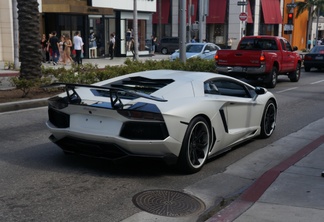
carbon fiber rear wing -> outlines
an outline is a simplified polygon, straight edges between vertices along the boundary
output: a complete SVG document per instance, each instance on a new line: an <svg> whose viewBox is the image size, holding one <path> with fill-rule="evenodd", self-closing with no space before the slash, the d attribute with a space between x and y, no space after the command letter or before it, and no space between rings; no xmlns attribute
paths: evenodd
<svg viewBox="0 0 324 222"><path fill-rule="evenodd" d="M81 97L79 95L76 91L76 88L85 88L94 89L100 91L108 92L108 94L109 95L105 94L106 95L110 97L111 105L114 109L118 109L123 107L123 104L121 100L121 96L125 96L140 97L144 98L161 102L166 102L167 100L157 97L144 93L137 92L114 87L99 86L83 84L63 83L58 82L45 86L42 87L45 88L54 88L65 87L66 95L67 93L67 98L69 103L74 104L76 100L77 101L81 101ZM105 95L100 95L103 96Z"/></svg>

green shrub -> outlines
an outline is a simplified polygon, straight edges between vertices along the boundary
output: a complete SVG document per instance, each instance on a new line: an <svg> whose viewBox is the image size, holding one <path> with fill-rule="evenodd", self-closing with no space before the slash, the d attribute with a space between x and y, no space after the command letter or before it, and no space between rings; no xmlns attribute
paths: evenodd
<svg viewBox="0 0 324 222"><path fill-rule="evenodd" d="M165 60L155 61L157 60L135 61L127 58L123 65L113 66L108 65L101 69L97 65L89 64L84 64L83 66L73 65L68 70L64 67L57 68L55 69L51 67L48 68L42 67L42 78L38 81L31 81L18 78L13 78L12 81L15 86L23 91L23 96L26 96L32 87L39 87L50 84L54 82L71 83L90 84L126 74L143 71L154 70L160 70L164 69L171 70L199 71L200 72L215 72L215 67L214 60L205 60L198 58L194 58L187 60L185 64L178 59L174 61Z"/></svg>

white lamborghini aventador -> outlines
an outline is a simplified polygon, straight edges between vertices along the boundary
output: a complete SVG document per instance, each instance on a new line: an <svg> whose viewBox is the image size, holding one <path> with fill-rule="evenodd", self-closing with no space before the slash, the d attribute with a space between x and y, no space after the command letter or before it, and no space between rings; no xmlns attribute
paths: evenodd
<svg viewBox="0 0 324 222"><path fill-rule="evenodd" d="M202 168L207 159L228 150L237 144L256 137L266 138L272 135L276 125L277 103L274 95L263 88L252 86L237 79L222 75L213 73L165 70L155 70L129 74L88 85L61 83L54 83L51 87L65 87L66 92L49 99L48 110L49 119L46 124L51 133L50 139L67 153L71 153L94 157L116 160L127 157L147 157L162 158L167 164L177 164L179 168L189 173L197 172Z"/></svg>

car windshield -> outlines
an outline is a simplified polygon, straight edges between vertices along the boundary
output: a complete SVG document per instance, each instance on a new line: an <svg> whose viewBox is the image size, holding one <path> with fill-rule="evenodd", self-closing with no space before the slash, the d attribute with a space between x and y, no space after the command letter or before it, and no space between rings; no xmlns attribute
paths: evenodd
<svg viewBox="0 0 324 222"><path fill-rule="evenodd" d="M201 52L203 47L203 45L187 45L186 50L186 52L195 53Z"/></svg>
<svg viewBox="0 0 324 222"><path fill-rule="evenodd" d="M317 53L324 54L324 45L322 46L315 46L313 49L312 47L311 53Z"/></svg>

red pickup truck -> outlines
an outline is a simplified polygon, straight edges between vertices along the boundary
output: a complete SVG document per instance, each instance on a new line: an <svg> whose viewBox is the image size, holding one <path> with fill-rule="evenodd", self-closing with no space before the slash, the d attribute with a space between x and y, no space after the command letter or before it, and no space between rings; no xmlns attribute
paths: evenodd
<svg viewBox="0 0 324 222"><path fill-rule="evenodd" d="M298 82L300 77L302 58L296 51L298 47L292 47L288 41L284 38L275 36L246 36L241 39L236 50L218 50L215 55L216 71L221 74L229 75L235 77L242 77L246 79L251 79L262 80L267 88L274 88L277 83L277 79L278 75L287 75L291 82Z"/></svg>

